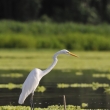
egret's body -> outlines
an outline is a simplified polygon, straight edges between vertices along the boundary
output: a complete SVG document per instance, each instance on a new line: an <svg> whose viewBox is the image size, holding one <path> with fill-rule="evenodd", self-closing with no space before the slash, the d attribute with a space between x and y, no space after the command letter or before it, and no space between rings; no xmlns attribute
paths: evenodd
<svg viewBox="0 0 110 110"><path fill-rule="evenodd" d="M41 70L37 68L33 69L29 74L24 83L22 87L22 91L20 95L18 103L21 104L23 104L28 95L32 93L32 97L31 100L33 100L33 96L34 92L38 85L42 77L48 73L53 69L57 62L58 61L57 56L60 54L69 54L73 56L78 57L76 55L69 52L68 50L64 49L62 50L61 50L54 54L53 59L53 63L45 70Z"/></svg>
<svg viewBox="0 0 110 110"><path fill-rule="evenodd" d="M26 79L24 83L22 88L22 92L19 99L19 104L23 104L24 102L24 101L29 94L34 93L34 92L38 85L41 78L40 75L42 74L39 74L43 72L39 69L36 68L32 70Z"/></svg>

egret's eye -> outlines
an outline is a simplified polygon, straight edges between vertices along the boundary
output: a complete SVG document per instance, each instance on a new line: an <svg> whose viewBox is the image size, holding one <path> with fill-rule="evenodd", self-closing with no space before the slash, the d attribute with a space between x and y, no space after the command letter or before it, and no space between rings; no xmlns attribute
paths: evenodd
<svg viewBox="0 0 110 110"><path fill-rule="evenodd" d="M69 54L68 50L66 53L67 54Z"/></svg>
<svg viewBox="0 0 110 110"><path fill-rule="evenodd" d="M68 51L65 53L70 53Z"/></svg>

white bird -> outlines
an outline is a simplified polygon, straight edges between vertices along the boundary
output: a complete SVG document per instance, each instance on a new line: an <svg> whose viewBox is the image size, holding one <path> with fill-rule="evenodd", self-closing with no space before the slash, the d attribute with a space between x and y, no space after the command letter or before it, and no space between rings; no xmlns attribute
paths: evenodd
<svg viewBox="0 0 110 110"><path fill-rule="evenodd" d="M28 95L32 94L31 98L30 102L31 100L31 108L32 110L33 102L33 98L34 92L38 85L42 77L49 73L54 67L56 64L58 60L57 57L59 54L68 54L76 57L78 56L74 54L65 49L64 49L62 50L61 50L55 53L53 57L53 62L48 68L44 70L39 70L41 69L36 68L31 71L23 84L22 89L22 91L20 95L18 103L21 104L23 104L25 100L28 96Z"/></svg>

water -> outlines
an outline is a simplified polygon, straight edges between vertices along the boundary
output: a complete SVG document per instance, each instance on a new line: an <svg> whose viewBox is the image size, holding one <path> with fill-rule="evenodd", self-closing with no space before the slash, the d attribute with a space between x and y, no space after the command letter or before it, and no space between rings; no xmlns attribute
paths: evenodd
<svg viewBox="0 0 110 110"><path fill-rule="evenodd" d="M44 76L40 82L39 86L44 86L46 89L46 91L42 92L35 92L34 97L34 102L36 107L46 107L50 105L62 105L63 103L63 95L67 96L66 97L66 103L70 105L76 105L81 106L83 102L88 104L88 107L85 108L98 109L110 109L110 99L109 90L106 94L105 89L105 88L109 88L109 83L110 81L108 77L107 77L110 73L108 72L103 73L99 71L95 70L52 70L48 75ZM6 84L10 82L10 83L21 84L23 83L29 72L30 71L18 70L0 70L2 75L0 78L0 84ZM21 90L20 88L8 88L2 87L4 88L0 88L0 105L18 105L18 100ZM23 77L16 77L16 75L12 77L11 75L11 78L8 74L16 73L15 72L22 74L23 72ZM30 95L25 101L25 102L23 105L29 106L30 104L29 99L30 101ZM59 87L58 84L64 85L60 87ZM88 85L87 86L86 88L84 84ZM103 77L99 75L103 74ZM64 86L65 83L68 86ZM75 87L74 85L76 84L77 86ZM95 76L96 74L96 77L92 77Z"/></svg>

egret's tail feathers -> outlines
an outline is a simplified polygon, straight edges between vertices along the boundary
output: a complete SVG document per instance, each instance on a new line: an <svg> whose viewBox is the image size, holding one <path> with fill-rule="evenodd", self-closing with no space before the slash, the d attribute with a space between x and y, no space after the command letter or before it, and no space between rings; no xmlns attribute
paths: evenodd
<svg viewBox="0 0 110 110"><path fill-rule="evenodd" d="M21 104L25 103L24 102L24 101L19 99L18 103Z"/></svg>
<svg viewBox="0 0 110 110"><path fill-rule="evenodd" d="M27 96L26 94L21 93L18 101L19 104L23 104Z"/></svg>

